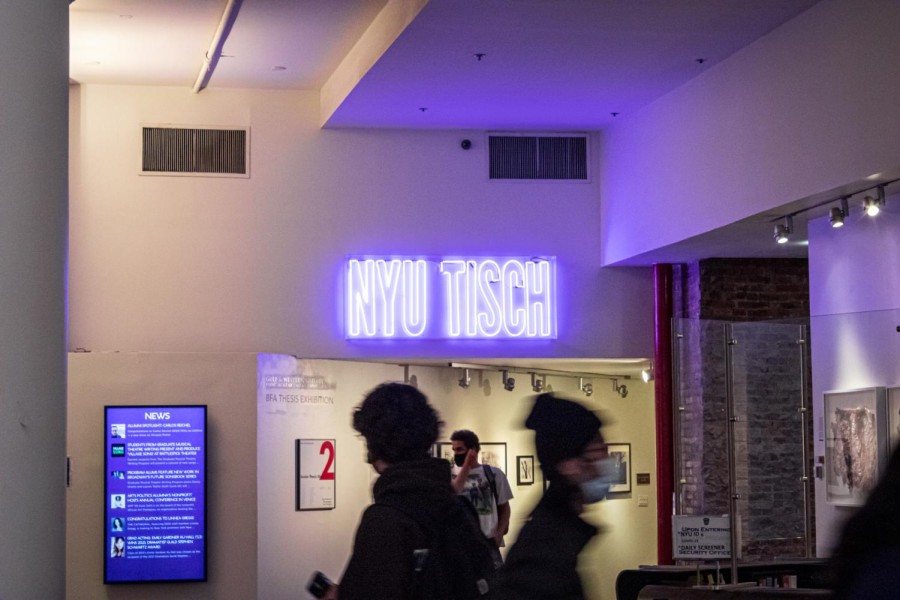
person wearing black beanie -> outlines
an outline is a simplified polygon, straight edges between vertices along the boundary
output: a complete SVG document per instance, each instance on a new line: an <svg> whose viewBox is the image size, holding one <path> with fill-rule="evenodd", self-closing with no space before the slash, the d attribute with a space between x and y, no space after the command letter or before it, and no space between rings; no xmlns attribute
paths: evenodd
<svg viewBox="0 0 900 600"><path fill-rule="evenodd" d="M602 423L597 415L577 402L547 393L536 397L525 426L535 432L535 446L544 476L551 484L509 551L505 565L498 571L492 598L498 600L522 600L538 598L545 600L584 600L584 591L577 570L577 559L582 549L598 532L597 528L580 518L585 504L605 499L614 472L601 431Z"/></svg>

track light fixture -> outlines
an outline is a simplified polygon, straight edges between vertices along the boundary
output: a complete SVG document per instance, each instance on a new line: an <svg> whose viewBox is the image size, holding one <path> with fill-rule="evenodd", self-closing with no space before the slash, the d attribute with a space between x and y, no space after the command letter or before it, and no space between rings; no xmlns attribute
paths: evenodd
<svg viewBox="0 0 900 600"><path fill-rule="evenodd" d="M648 368L642 369L641 374L642 379L644 383L648 383L653 380L654 380L655 376L655 370L652 364Z"/></svg>
<svg viewBox="0 0 900 600"><path fill-rule="evenodd" d="M846 217L849 216L849 207L848 202L849 196L845 196L840 199L841 207L832 207L830 210L830 221L833 228L838 228L843 226Z"/></svg>
<svg viewBox="0 0 900 600"><path fill-rule="evenodd" d="M877 215L880 211L880 207L876 198L866 195L864 199L863 205L865 214L868 216L873 217Z"/></svg>
<svg viewBox="0 0 900 600"><path fill-rule="evenodd" d="M418 388L417 376L410 373L410 364L406 364L402 365L404 370L404 383L412 386Z"/></svg>
<svg viewBox="0 0 900 600"><path fill-rule="evenodd" d="M543 378L538 378L537 373L531 372L531 382L532 388L535 393L539 393L543 391L544 385Z"/></svg>
<svg viewBox="0 0 900 600"><path fill-rule="evenodd" d="M618 384L618 380L631 380L633 376L624 374L612 374L593 372L580 372L537 368L532 370L526 367L521 368L507 365L503 366L473 363L464 363L452 362L447 366L460 370L461 374L458 384L461 388L468 388L471 383L471 371L485 372L490 371L498 371L501 375L501 382L505 390L513 392L517 382L510 374L518 373L530 375L531 388L536 394L552 389L547 384L547 378L552 377L577 379L580 391L590 398L595 390L592 381L596 379L607 379L612 381L614 391L624 398L628 393L627 386ZM409 374L408 365L404 365L404 379L415 380L415 376Z"/></svg>
<svg viewBox="0 0 900 600"><path fill-rule="evenodd" d="M515 387L515 378L509 377L507 369L501 372L502 376L502 380L503 386L506 391L512 392Z"/></svg>
<svg viewBox="0 0 900 600"><path fill-rule="evenodd" d="M843 213L841 209L837 207L832 207L830 210L830 221L833 228L838 228L844 226L844 217Z"/></svg>
<svg viewBox="0 0 900 600"><path fill-rule="evenodd" d="M899 181L900 179L893 179L838 197L815 203L773 220L773 222L783 218L784 224L775 225L773 237L780 244L786 243L793 232L793 217L811 210L817 209L831 203L840 201L840 206L829 208L829 219L833 228L842 227L850 214L849 203L850 198L874 190L875 194L868 194L864 196L862 207L866 215L874 217L883 209L886 203L886 187Z"/></svg>
<svg viewBox="0 0 900 600"><path fill-rule="evenodd" d="M793 217L789 215L784 217L784 225L775 225L773 236L776 242L780 244L788 243L790 234L793 232Z"/></svg>
<svg viewBox="0 0 900 600"><path fill-rule="evenodd" d="M466 389L470 386L471 380L470 374L468 368L464 368L462 377L458 380L458 384L461 388Z"/></svg>
<svg viewBox="0 0 900 600"><path fill-rule="evenodd" d="M591 382L584 383L584 378L579 378L579 389L584 393L586 397L592 396L593 392L593 387Z"/></svg>
<svg viewBox="0 0 900 600"><path fill-rule="evenodd" d="M866 215L873 217L877 215L885 204L885 196L884 185L880 185L876 187L876 196L874 197L867 195L864 198L864 202L863 204Z"/></svg>

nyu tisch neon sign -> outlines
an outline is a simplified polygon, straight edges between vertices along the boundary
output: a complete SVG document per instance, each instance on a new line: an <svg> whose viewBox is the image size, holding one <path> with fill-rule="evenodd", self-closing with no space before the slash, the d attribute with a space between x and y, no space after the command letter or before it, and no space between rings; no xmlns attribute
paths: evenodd
<svg viewBox="0 0 900 600"><path fill-rule="evenodd" d="M348 258L346 269L346 334L348 338L367 339L433 338L482 339L486 338L551 339L556 337L555 258L447 258L435 260L403 257Z"/></svg>

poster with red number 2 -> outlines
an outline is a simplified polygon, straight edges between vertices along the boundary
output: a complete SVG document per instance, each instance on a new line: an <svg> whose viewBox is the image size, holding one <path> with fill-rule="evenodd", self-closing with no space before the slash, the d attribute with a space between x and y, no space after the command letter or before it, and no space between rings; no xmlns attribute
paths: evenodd
<svg viewBox="0 0 900 600"><path fill-rule="evenodd" d="M296 439L296 510L329 510L334 509L336 504L335 493L336 452L334 439Z"/></svg>

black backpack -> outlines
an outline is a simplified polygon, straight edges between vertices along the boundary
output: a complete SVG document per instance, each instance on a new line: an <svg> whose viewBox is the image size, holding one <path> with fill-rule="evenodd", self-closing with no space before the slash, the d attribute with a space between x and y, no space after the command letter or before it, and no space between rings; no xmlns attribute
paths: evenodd
<svg viewBox="0 0 900 600"><path fill-rule="evenodd" d="M489 598L491 577L494 571L491 553L486 540L481 533L477 515L468 500L461 496L455 496L455 501L438 522L424 523L414 515L402 511L417 522L425 535L427 547L414 550L414 571L409 598L416 600L484 600Z"/></svg>

